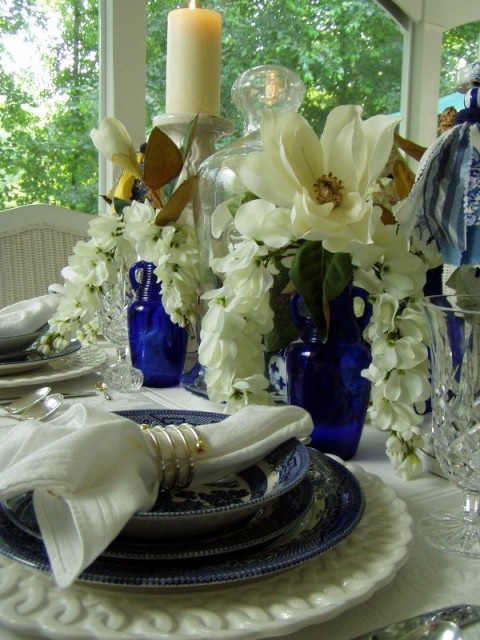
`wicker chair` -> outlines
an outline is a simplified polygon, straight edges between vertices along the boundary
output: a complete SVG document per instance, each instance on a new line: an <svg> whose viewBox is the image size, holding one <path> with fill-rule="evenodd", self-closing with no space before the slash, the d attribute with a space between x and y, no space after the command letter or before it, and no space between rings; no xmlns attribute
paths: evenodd
<svg viewBox="0 0 480 640"><path fill-rule="evenodd" d="M51 205L33 204L0 211L0 308L18 301L47 293L48 285L62 283L61 270L67 264L73 248L78 240L88 238L87 229L92 216L88 214Z"/></svg>

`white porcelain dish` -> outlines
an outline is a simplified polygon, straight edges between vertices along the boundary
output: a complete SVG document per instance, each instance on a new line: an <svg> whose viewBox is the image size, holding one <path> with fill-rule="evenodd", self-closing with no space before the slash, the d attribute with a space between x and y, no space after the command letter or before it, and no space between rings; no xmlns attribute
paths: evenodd
<svg viewBox="0 0 480 640"><path fill-rule="evenodd" d="M14 373L10 371L10 375L0 376L0 389L5 388L12 388L32 385L32 386L64 380L81 376L94 370L104 364L107 360L107 353L101 349L94 347L87 346L81 348L76 352L66 356L52 359L45 363L40 367L33 370Z"/></svg>
<svg viewBox="0 0 480 640"><path fill-rule="evenodd" d="M366 473L353 464L352 468L361 485L366 499L366 510L357 528L342 542L332 549L302 565L280 574L229 586L175 590L134 590L77 583L65 590L54 586L48 574L31 569L0 555L0 622L19 631L60 640L95 638L102 640L131 640L136 637L158 640L253 640L284 635L313 624L330 620L368 599L377 591L391 582L407 559L412 540L412 520L403 501L377 477Z"/></svg>

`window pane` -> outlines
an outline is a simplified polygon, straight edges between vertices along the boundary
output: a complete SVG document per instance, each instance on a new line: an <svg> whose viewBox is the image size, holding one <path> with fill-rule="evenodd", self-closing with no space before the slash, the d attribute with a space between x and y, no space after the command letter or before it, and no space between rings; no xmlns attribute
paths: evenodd
<svg viewBox="0 0 480 640"><path fill-rule="evenodd" d="M0 0L0 209L33 202L44 202L92 212L97 210L98 155L89 137L89 132L98 122L98 0Z"/></svg>
<svg viewBox="0 0 480 640"><path fill-rule="evenodd" d="M443 96L454 93L456 83L456 75L460 68L467 64L470 64L479 59L480 55L479 49L480 45L480 21L478 21L456 27L447 31L443 34L442 53L441 95Z"/></svg>
<svg viewBox="0 0 480 640"><path fill-rule="evenodd" d="M400 95L403 37L399 27L373 0L329 0L297 0L293 2L281 0L204 0L200 6L217 10L223 15L222 56L222 104L221 115L235 120L238 128L242 126L230 97L231 86L240 73L253 66L264 64L278 64L297 71L305 82L307 92L301 111L319 133L322 129L326 116L333 107L340 104L363 104L365 117L380 113L396 112L400 110ZM154 115L165 112L165 85L167 21L168 12L181 6L177 0L148 0L147 25L147 122L151 122Z"/></svg>

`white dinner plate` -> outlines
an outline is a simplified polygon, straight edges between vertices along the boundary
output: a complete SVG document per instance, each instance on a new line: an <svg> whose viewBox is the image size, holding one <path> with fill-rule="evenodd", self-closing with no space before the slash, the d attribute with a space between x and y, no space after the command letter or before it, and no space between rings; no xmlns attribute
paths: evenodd
<svg viewBox="0 0 480 640"><path fill-rule="evenodd" d="M64 640L95 638L105 640L131 640L136 637L152 640L251 640L290 633L303 627L328 620L365 601L381 588L390 583L407 559L412 540L412 520L403 501L377 477L366 473L357 466L347 465L358 478L366 498L366 511L356 529L343 541L325 553L299 566L282 573L225 587L138 590L78 583L67 589L55 587L49 575L0 556L0 622L19 631Z"/></svg>
<svg viewBox="0 0 480 640"><path fill-rule="evenodd" d="M74 353L54 359L51 359L40 367L33 370L19 372L17 375L11 372L10 375L0 376L0 389L5 388L12 388L20 386L34 385L64 380L81 376L94 370L104 364L108 357L106 352L95 347L88 346L81 348Z"/></svg>

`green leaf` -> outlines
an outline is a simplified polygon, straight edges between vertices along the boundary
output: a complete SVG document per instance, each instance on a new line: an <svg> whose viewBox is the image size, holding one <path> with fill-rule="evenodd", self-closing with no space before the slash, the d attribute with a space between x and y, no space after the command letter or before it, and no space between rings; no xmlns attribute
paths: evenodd
<svg viewBox="0 0 480 640"><path fill-rule="evenodd" d="M321 242L311 241L305 241L296 252L290 271L290 277L297 291L302 297L316 326L322 341L326 342L328 337L329 321L326 311L328 302L336 298L345 288L352 276L352 268L350 255L338 253L333 254L325 250Z"/></svg>
<svg viewBox="0 0 480 640"><path fill-rule="evenodd" d="M189 154L197 131L198 119L198 114L187 127L184 138L182 146L180 151L184 162Z"/></svg>
<svg viewBox="0 0 480 640"><path fill-rule="evenodd" d="M298 336L299 330L293 322L290 313L290 300L291 294L285 294L284 291L290 281L288 270L281 263L277 265L280 273L275 276L273 286L270 292L270 302L274 315L274 326L273 330L264 336L264 342L266 353L274 352L286 347L293 340Z"/></svg>
<svg viewBox="0 0 480 640"><path fill-rule="evenodd" d="M123 213L123 209L128 206L131 206L132 202L131 201L118 198L114 198L113 200L113 204L114 210L117 214L119 214Z"/></svg>
<svg viewBox="0 0 480 640"><path fill-rule="evenodd" d="M164 226L176 222L187 205L192 199L197 188L198 179L197 176L192 176L181 183L177 189L173 193L166 205L158 212L155 219L155 223L159 226Z"/></svg>
<svg viewBox="0 0 480 640"><path fill-rule="evenodd" d="M154 127L149 137L146 148L144 158L144 181L147 186L154 191L164 186L179 175L183 166L183 159L180 151L173 141L159 127Z"/></svg>
<svg viewBox="0 0 480 640"><path fill-rule="evenodd" d="M332 254L325 251L323 292L324 303L335 299L341 294L352 277L353 272L350 254L344 253L338 253Z"/></svg>

